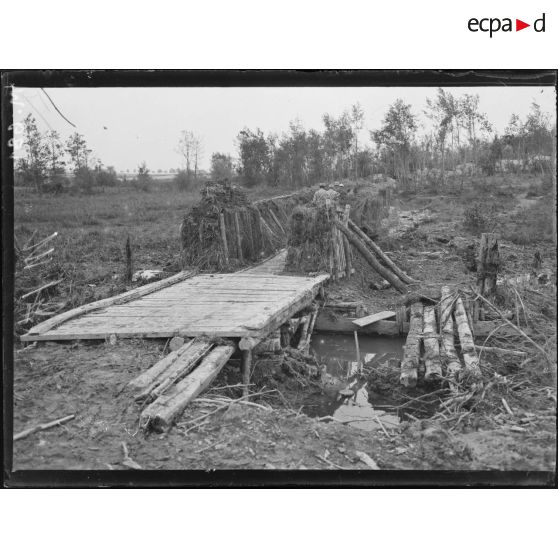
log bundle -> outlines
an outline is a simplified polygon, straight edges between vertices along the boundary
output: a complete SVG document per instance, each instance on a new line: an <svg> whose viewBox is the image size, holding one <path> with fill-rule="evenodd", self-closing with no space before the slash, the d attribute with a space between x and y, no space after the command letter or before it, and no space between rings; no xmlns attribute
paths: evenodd
<svg viewBox="0 0 558 558"><path fill-rule="evenodd" d="M400 372L400 383L407 387L414 387L419 379L420 362L424 362L424 381L446 381L452 390L460 382L478 383L482 381L482 377L477 349L474 343L474 335L464 300L447 285L441 288L440 302L435 305L416 302L411 306L411 315L409 329Z"/></svg>
<svg viewBox="0 0 558 558"><path fill-rule="evenodd" d="M358 253L386 283L403 293L407 292L407 285L417 282L388 257L381 249L350 217L350 206L340 207L328 203L324 205L310 205L297 207L293 212L290 220L287 259L285 269L292 272L316 273L322 271L328 272L333 281L349 276L354 272L353 265L354 258L353 251Z"/></svg>
<svg viewBox="0 0 558 558"><path fill-rule="evenodd" d="M217 183L209 182L203 189L200 202L192 208L183 219L180 229L183 265L206 271L230 271L258 261L273 254L286 245L289 217L294 207L311 199L311 192L303 191L291 195L281 196L255 202L251 202L243 189L225 182Z"/></svg>
<svg viewBox="0 0 558 558"><path fill-rule="evenodd" d="M229 343L218 345L212 340L200 337L189 341L176 350L171 352L164 358L130 382L128 386L135 400L146 406L140 416L140 424L143 429L153 429L160 432L168 429L191 401L212 382L234 352L235 346Z"/></svg>

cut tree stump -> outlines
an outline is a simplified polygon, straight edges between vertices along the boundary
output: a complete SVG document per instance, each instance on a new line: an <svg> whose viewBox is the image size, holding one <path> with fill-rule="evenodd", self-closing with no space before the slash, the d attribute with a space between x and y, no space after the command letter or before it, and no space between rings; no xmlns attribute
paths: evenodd
<svg viewBox="0 0 558 558"><path fill-rule="evenodd" d="M224 345L214 348L202 361L194 371L170 389L166 394L161 396L143 410L140 417L140 424L143 429L151 428L159 432L163 432L169 429L191 401L204 390L208 387L230 358L235 350L234 346Z"/></svg>
<svg viewBox="0 0 558 558"><path fill-rule="evenodd" d="M434 306L425 306L423 310L423 339L425 351L424 357L425 365L425 381L431 381L436 380L442 377L442 371L440 357L440 345L438 332L436 321L436 312Z"/></svg>
<svg viewBox="0 0 558 558"><path fill-rule="evenodd" d="M493 233L482 233L477 268L477 287L482 295L486 297L493 296L496 292L497 277L500 265L499 249L497 235Z"/></svg>
<svg viewBox="0 0 558 558"><path fill-rule="evenodd" d="M461 297L458 297L455 302L455 311L454 313L458 331L461 349L465 367L465 375L476 380L481 377L481 371L472 333L465 308Z"/></svg>
<svg viewBox="0 0 558 558"><path fill-rule="evenodd" d="M418 375L418 370L420 358L422 336L423 330L423 307L422 303L414 303L411 307L410 327L404 349L404 354L401 366L400 383L407 387L412 387L416 386Z"/></svg>

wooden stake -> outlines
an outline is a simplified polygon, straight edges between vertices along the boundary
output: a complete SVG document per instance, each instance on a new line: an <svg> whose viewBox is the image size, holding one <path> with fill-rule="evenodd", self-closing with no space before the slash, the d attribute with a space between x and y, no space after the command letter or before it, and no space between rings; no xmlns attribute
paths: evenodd
<svg viewBox="0 0 558 558"><path fill-rule="evenodd" d="M251 374L252 360L252 349L241 350L241 368L243 380L243 396L249 395L249 386Z"/></svg>
<svg viewBox="0 0 558 558"><path fill-rule="evenodd" d="M128 284L132 282L133 271L133 267L132 250L130 240L130 236L128 235L125 248L126 258L126 265L125 278Z"/></svg>
<svg viewBox="0 0 558 558"><path fill-rule="evenodd" d="M496 292L496 287L497 277L500 265L500 260L497 236L493 233L482 233L478 259L477 282L477 286L483 296L488 297L493 296Z"/></svg>
<svg viewBox="0 0 558 558"><path fill-rule="evenodd" d="M348 240L345 235L341 234L345 255L345 269L346 277L350 278L352 271L352 257L351 248ZM350 213L350 206L348 203L345 207L343 218L343 225L348 226L349 219Z"/></svg>
<svg viewBox="0 0 558 558"><path fill-rule="evenodd" d="M354 334L355 347L356 353L357 365L359 370L361 370L361 359L359 343L358 334L356 330L355 329Z"/></svg>
<svg viewBox="0 0 558 558"><path fill-rule="evenodd" d="M224 215L222 212L219 215L219 220L221 236L222 241L223 253L226 265L229 266L229 253L226 234L226 229Z"/></svg>
<svg viewBox="0 0 558 558"><path fill-rule="evenodd" d="M239 222L238 211L234 211L234 220L236 236L236 239L238 255L240 261L243 261L242 245L240 227Z"/></svg>

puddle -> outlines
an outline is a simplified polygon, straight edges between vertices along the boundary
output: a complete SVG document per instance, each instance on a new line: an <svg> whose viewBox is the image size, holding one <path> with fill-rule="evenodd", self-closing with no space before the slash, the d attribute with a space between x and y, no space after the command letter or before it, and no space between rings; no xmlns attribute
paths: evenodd
<svg viewBox="0 0 558 558"><path fill-rule="evenodd" d="M357 359L354 338L347 335L315 334L312 339L311 350L322 367L323 394L319 396L309 396L303 408L305 414L315 417L331 416L336 420L357 428L369 431L384 428L389 431L400 424L400 416L382 410L376 407L395 405L385 394L380 394L372 390L367 381L358 375L359 365ZM378 366L393 358L402 359L404 339L381 336L359 336L360 362L369 366Z"/></svg>

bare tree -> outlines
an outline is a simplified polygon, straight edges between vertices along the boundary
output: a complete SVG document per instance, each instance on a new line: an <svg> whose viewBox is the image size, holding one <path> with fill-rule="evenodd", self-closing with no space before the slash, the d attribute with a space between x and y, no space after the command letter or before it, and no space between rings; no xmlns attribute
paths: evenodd
<svg viewBox="0 0 558 558"><path fill-rule="evenodd" d="M199 160L203 157L204 151L202 140L200 136L193 135L193 144L192 149L193 147L194 171L194 179L197 180L198 166Z"/></svg>
<svg viewBox="0 0 558 558"><path fill-rule="evenodd" d="M197 178L198 164L203 154L203 146L201 138L191 131L187 130L183 130L181 133L176 151L184 158L187 178L189 182L193 166L194 178Z"/></svg>

